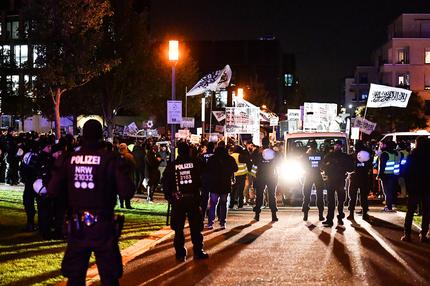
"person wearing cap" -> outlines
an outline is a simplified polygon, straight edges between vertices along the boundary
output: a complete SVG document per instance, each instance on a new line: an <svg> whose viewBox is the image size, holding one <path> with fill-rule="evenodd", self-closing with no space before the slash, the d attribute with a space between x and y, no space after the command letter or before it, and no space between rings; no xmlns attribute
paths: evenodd
<svg viewBox="0 0 430 286"><path fill-rule="evenodd" d="M134 183L119 166L119 157L113 152L104 149L102 143L102 126L97 120L88 120L83 127L83 144L80 150L65 154L55 161L51 179L47 186L47 197L56 197L65 193L67 194L68 221L67 219L68 242L62 264L62 274L68 278L68 285L85 285L86 274L91 253L95 252L96 262L102 285L119 285L118 279L122 276L123 271L121 256L119 249L118 242L123 222L123 217L113 214L118 194L120 198L129 199L134 195Z"/></svg>
<svg viewBox="0 0 430 286"><path fill-rule="evenodd" d="M401 163L401 158L400 154L396 150L396 143L392 141L381 142L380 148L382 152L381 153L378 160L378 172L377 179L381 180L383 192L385 196L385 201L386 205L383 210L385 212L393 212L393 205L396 199L396 193L398 189L398 177L400 173Z"/></svg>
<svg viewBox="0 0 430 286"><path fill-rule="evenodd" d="M242 209L244 202L244 190L246 179L248 172L246 161L245 153L248 153L239 145L235 145L233 148L233 152L231 155L234 159L239 169L234 174L235 181L231 192L230 199L230 204L228 208L233 209L235 203L237 203L238 209Z"/></svg>
<svg viewBox="0 0 430 286"><path fill-rule="evenodd" d="M313 140L308 143L309 148L304 156L305 165L307 170L306 175L304 179L303 190L303 199L302 210L304 214L302 220L307 221L308 217L309 207L311 192L312 185L315 184L317 201L317 205L319 213L319 220L322 221L324 220L323 211L324 211L323 190L323 181L320 168L321 166L321 162L323 158L323 154L318 151L317 146L317 142Z"/></svg>
<svg viewBox="0 0 430 286"><path fill-rule="evenodd" d="M345 192L345 180L348 172L353 172L353 163L351 157L342 151L343 142L340 140L335 140L333 152L326 154L321 164L321 168L325 173L327 177L327 196L328 210L326 219L323 223L323 225L329 227L333 226L334 213L336 205L335 195L337 194L338 202L338 215L337 217L339 225L343 225L343 219L345 216L344 212Z"/></svg>
<svg viewBox="0 0 430 286"><path fill-rule="evenodd" d="M200 193L199 189L201 185L201 173L200 175L201 166L200 162L190 156L190 146L185 142L178 142L177 146L178 152L178 156L174 162L169 162L163 174L162 180L163 190L165 197L172 205L171 218L171 228L175 231L174 242L173 242L176 253L176 259L181 262L186 261L187 253L185 246L185 238L184 231L185 221L187 217L190 225L191 238L193 245L193 254L195 259L205 259L209 257L207 253L203 250L203 236L201 232L203 229L203 223L202 214L200 208Z"/></svg>
<svg viewBox="0 0 430 286"><path fill-rule="evenodd" d="M262 145L263 149L261 153L257 156L254 163L257 167L256 177L254 183L256 194L256 204L253 210L255 213L254 220L259 221L260 217L261 208L263 204L264 191L267 186L267 190L269 201L269 207L271 211L272 215L272 222L278 221L278 218L276 214L277 210L276 201L277 173L276 175L276 152L270 148L269 138L266 137L262 139Z"/></svg>

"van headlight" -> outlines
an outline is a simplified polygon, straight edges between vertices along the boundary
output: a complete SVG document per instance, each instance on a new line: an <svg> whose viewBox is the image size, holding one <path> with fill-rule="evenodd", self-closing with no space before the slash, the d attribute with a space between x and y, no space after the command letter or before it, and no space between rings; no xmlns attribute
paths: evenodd
<svg viewBox="0 0 430 286"><path fill-rule="evenodd" d="M288 183L295 182L302 179L305 173L305 171L303 165L300 160L294 159L287 159L282 162L278 167L278 177L282 180Z"/></svg>

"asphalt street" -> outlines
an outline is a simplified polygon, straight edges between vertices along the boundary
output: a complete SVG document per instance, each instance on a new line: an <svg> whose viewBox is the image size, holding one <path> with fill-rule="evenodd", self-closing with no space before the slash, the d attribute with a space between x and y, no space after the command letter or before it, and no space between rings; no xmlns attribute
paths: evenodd
<svg viewBox="0 0 430 286"><path fill-rule="evenodd" d="M323 227L316 212L310 212L308 223L302 220L302 214L298 208L281 209L278 214L280 221L272 223L270 213L264 210L259 222L252 221L253 214L250 210L229 212L227 229L204 230L205 248L210 255L209 260L197 261L192 258L192 247L189 235L187 237L188 258L186 262L178 263L175 258L171 239L133 260L125 266L124 276L121 280L121 285L338 285L430 285L430 245L419 243L417 233L414 234L412 244L400 241L403 219L397 213L383 213L376 207L371 210L372 221L368 223L357 216L355 223L345 220L345 226Z"/></svg>

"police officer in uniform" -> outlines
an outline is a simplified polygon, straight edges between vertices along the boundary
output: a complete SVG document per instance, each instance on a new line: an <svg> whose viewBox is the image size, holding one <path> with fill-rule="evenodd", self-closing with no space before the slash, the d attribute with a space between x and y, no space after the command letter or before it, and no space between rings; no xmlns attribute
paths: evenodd
<svg viewBox="0 0 430 286"><path fill-rule="evenodd" d="M256 178L254 184L256 191L256 205L254 208L255 215L254 220L259 221L260 217L261 207L263 203L263 197L265 188L267 187L267 189L269 200L269 207L272 213L272 221L278 221L276 213L277 212L276 199L277 175L275 171L276 168L275 163L276 159L276 155L275 151L269 148L269 139L266 137L262 139L263 152L256 158L257 173Z"/></svg>
<svg viewBox="0 0 430 286"><path fill-rule="evenodd" d="M102 285L119 285L118 279L122 276L123 271L120 251L118 245L118 240L123 219L114 215L114 208L116 203L117 195L124 199L130 199L134 193L134 183L118 166L120 158L112 152L102 149L102 126L97 120L88 120L83 127L83 145L80 150L61 157L56 161L48 187L48 196L55 197L66 191L68 206L68 213L71 218L67 220L68 244L62 264L63 275L68 278L68 285L84 285L90 256L94 252Z"/></svg>
<svg viewBox="0 0 430 286"><path fill-rule="evenodd" d="M334 213L336 205L335 195L337 192L338 202L338 225L343 225L344 224L342 219L345 217L343 209L345 200L345 186L346 172L353 172L353 166L352 159L347 154L342 152L342 141L338 139L335 143L333 152L329 152L324 158L322 162L322 170L327 174L327 191L328 211L326 219L323 223L323 225L329 227L333 226Z"/></svg>
<svg viewBox="0 0 430 286"><path fill-rule="evenodd" d="M302 210L304 214L303 219L306 222L308 218L308 215L312 184L315 184L316 189L317 201L317 205L319 213L319 219L320 221L324 220L323 211L324 211L323 190L323 179L322 179L320 167L323 156L317 149L317 144L314 140L309 143L309 148L305 155L307 174L304 180L303 193L303 199Z"/></svg>
<svg viewBox="0 0 430 286"><path fill-rule="evenodd" d="M352 157L354 164L354 170L350 177L349 196L350 197L348 210L349 209L350 213L347 219L354 220L354 212L356 204L358 190L360 190L360 199L362 210L363 220L369 220L368 211L368 197L370 189L371 172L372 168L371 150L367 149L361 141L357 141L355 148L355 152Z"/></svg>
<svg viewBox="0 0 430 286"><path fill-rule="evenodd" d="M200 206L200 196L199 189L201 185L200 168L199 161L191 158L190 153L190 148L186 142L180 142L177 144L178 152L178 158L173 162L169 162L164 172L162 181L165 198L172 204L171 221L171 228L175 231L174 246L176 253L176 259L181 262L186 260L186 254L184 228L186 217L188 217L190 227L194 258L199 259L205 259L209 257L207 253L203 251L203 236L201 232L203 229L203 221Z"/></svg>
<svg viewBox="0 0 430 286"><path fill-rule="evenodd" d="M381 148L382 152L379 158L378 163L378 173L377 178L382 181L383 190L385 197L386 206L384 208L384 212L393 212L392 207L395 201L396 197L396 193L398 189L398 176L400 172L400 162L401 157L395 149L397 144L393 141L388 141L386 142L381 142Z"/></svg>

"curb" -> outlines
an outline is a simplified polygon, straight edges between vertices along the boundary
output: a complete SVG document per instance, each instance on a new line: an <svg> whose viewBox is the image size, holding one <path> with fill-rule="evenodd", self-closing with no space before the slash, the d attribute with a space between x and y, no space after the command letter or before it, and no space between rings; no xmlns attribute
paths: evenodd
<svg viewBox="0 0 430 286"><path fill-rule="evenodd" d="M123 266L138 256L153 248L158 244L161 243L170 238L174 235L174 231L169 228L171 227L167 226L159 230L150 234L150 236L138 241L138 242L121 251L122 261ZM96 263L87 270L86 285L92 285L96 282L100 280ZM56 286L67 286L67 279L65 278L64 280L56 284Z"/></svg>

